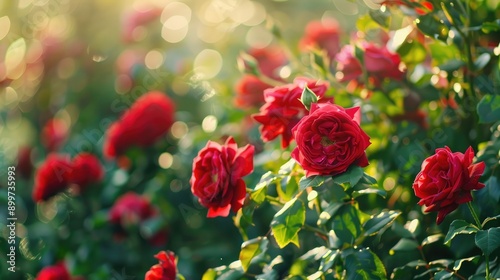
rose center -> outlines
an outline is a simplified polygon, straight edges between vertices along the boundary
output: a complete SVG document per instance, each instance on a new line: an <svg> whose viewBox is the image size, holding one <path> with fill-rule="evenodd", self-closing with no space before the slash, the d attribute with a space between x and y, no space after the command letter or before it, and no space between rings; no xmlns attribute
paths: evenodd
<svg viewBox="0 0 500 280"><path fill-rule="evenodd" d="M326 146L335 145L336 142L325 136L323 136L321 140L321 142L322 146Z"/></svg>

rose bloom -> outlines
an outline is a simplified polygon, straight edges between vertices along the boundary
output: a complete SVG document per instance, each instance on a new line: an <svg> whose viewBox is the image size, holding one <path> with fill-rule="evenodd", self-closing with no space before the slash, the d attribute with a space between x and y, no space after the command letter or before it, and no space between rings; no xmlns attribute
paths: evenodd
<svg viewBox="0 0 500 280"><path fill-rule="evenodd" d="M153 144L168 132L174 121L174 115L175 107L171 99L162 93L157 91L152 91L140 97L124 114L120 119L109 127L104 145L104 155L109 158L114 158L125 153L127 149L133 146L145 147Z"/></svg>
<svg viewBox="0 0 500 280"><path fill-rule="evenodd" d="M69 176L72 171L72 165L68 156L65 155L49 154L45 161L38 169L35 176L35 181L33 191L33 198L35 202L38 202L46 200L60 192L66 189L69 183Z"/></svg>
<svg viewBox="0 0 500 280"><path fill-rule="evenodd" d="M159 260L159 264L153 265L150 269L145 275L145 280L175 280L177 272L175 254L170 251L161 251L154 257Z"/></svg>
<svg viewBox="0 0 500 280"><path fill-rule="evenodd" d="M271 88L264 91L266 104L260 108L260 112L252 116L255 120L261 124L260 130L261 132L261 137L264 142L269 142L281 135L281 146L284 148L288 147L292 139L292 129L302 117L308 114L307 110L300 100L303 91L306 86L318 96L320 97L320 102L325 102L329 101L333 102L333 98L324 98L324 94L329 86L325 83L314 80L302 78L296 78L293 84Z"/></svg>
<svg viewBox="0 0 500 280"><path fill-rule="evenodd" d="M263 48L253 48L248 51L248 53L257 60L258 67L261 72L265 75L276 80L282 80L277 70L282 66L286 64L288 60L286 56L284 51L280 47L274 46Z"/></svg>
<svg viewBox="0 0 500 280"><path fill-rule="evenodd" d="M422 165L421 170L416 177L413 186L414 191L416 196L420 198L418 204L427 206L424 212L438 211L436 223L439 224L443 221L446 215L458 208L459 205L472 201L472 196L471 191L482 189L485 185L479 182L479 179L483 173L485 168L485 163L483 162L472 164L474 156L474 150L470 147L466 150L465 154L458 152L453 153L448 147L436 149L435 154L425 159Z"/></svg>
<svg viewBox="0 0 500 280"><path fill-rule="evenodd" d="M94 155L87 153L79 153L72 161L72 170L69 176L70 182L78 185L80 190L82 190L89 185L93 183L96 183L102 180L104 173L103 168L98 158Z"/></svg>
<svg viewBox="0 0 500 280"><path fill-rule="evenodd" d="M336 20L330 18L324 21L313 21L307 24L304 35L300 41L299 45L302 50L307 50L311 48L317 48L321 49L326 50L328 57L333 59L338 52L340 48L339 41L339 29L338 24Z"/></svg>
<svg viewBox="0 0 500 280"><path fill-rule="evenodd" d="M336 56L337 66L336 70L342 73L342 74L338 81L342 82L356 80L362 76L363 72L362 67L359 61L354 54L354 46L350 45L345 45Z"/></svg>
<svg viewBox="0 0 500 280"><path fill-rule="evenodd" d="M320 104L312 103L310 114L302 118L292 131L298 146L293 150L291 155L304 169L307 177L315 175L336 175L346 171L350 165L357 165L363 167L368 166L368 160L366 156L365 150L370 144L369 137L359 126L360 121L358 113L359 107L349 108L345 109L342 107L334 104L326 103Z"/></svg>
<svg viewBox="0 0 500 280"><path fill-rule="evenodd" d="M388 78L397 80L401 80L404 76L404 72L399 69L399 65L401 61L399 54L395 53L389 51L385 46L379 47L374 44L366 43L364 46L364 65L370 76L373 76L377 79L381 80L385 78Z"/></svg>
<svg viewBox="0 0 500 280"><path fill-rule="evenodd" d="M250 75L245 75L237 82L236 87L236 91L237 95L235 101L235 105L240 108L247 108L258 107L262 106L265 102L264 95L264 90L273 87L268 84L263 82L258 78L254 76Z"/></svg>
<svg viewBox="0 0 500 280"><path fill-rule="evenodd" d="M41 141L44 146L47 150L52 152L56 150L67 140L69 128L65 121L55 118L48 121L44 126L41 133Z"/></svg>
<svg viewBox="0 0 500 280"><path fill-rule="evenodd" d="M246 185L242 178L253 171L253 163L254 147L250 144L239 149L233 138L229 137L223 146L209 140L206 146L202 149L194 159L192 171L192 176L190 180L192 193L198 197L200 204L208 208L208 212L207 217L228 216L231 209L236 212L241 208L246 196Z"/></svg>
<svg viewBox="0 0 500 280"><path fill-rule="evenodd" d="M138 223L154 216L156 213L155 209L153 208L148 199L137 194L132 192L128 192L117 199L109 212L109 218L111 223L125 227L131 224L138 224Z"/></svg>
<svg viewBox="0 0 500 280"><path fill-rule="evenodd" d="M64 263L61 262L57 264L52 266L44 267L38 274L36 278L36 280L68 280L72 279Z"/></svg>

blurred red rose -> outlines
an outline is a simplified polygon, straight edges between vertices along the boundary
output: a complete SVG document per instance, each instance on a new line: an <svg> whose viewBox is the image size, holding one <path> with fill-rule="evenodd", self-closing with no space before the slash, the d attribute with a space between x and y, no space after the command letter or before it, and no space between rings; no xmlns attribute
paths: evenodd
<svg viewBox="0 0 500 280"><path fill-rule="evenodd" d="M235 100L236 106L243 108L247 108L258 107L262 106L265 102L264 97L264 90L273 87L268 84L263 82L258 78L254 76L250 75L245 75L240 79L236 85L236 90L237 96Z"/></svg>
<svg viewBox="0 0 500 280"><path fill-rule="evenodd" d="M339 41L339 27L337 21L331 18L321 21L313 21L307 24L304 35L300 41L299 45L302 51L307 50L311 48L317 48L321 49L326 50L327 54L329 58L333 59L338 52L340 48Z"/></svg>
<svg viewBox="0 0 500 280"><path fill-rule="evenodd" d="M364 46L364 64L371 77L372 75L379 79L389 78L397 80L401 80L404 76L404 72L399 69L399 65L401 61L399 54L391 52L384 46L380 47L370 43L366 43Z"/></svg>
<svg viewBox="0 0 500 280"><path fill-rule="evenodd" d="M264 75L277 80L282 80L277 70L282 66L286 64L288 60L283 49L276 46L271 46L264 48L253 48L248 51L248 55L249 54L256 59L259 69Z"/></svg>
<svg viewBox="0 0 500 280"><path fill-rule="evenodd" d="M36 280L68 280L72 279L64 263L61 262L57 264L52 266L44 267L38 274L36 278Z"/></svg>
<svg viewBox="0 0 500 280"><path fill-rule="evenodd" d="M174 121L174 115L175 107L171 99L162 93L157 91L153 91L139 97L129 110L124 113L120 120L112 124L108 129L104 146L104 155L109 158L114 158L124 153L129 148L133 146L145 147L153 144L168 132Z"/></svg>
<svg viewBox="0 0 500 280"><path fill-rule="evenodd" d="M239 149L233 138L229 137L223 146L209 140L206 146L202 149L194 159L192 171L192 176L190 180L192 193L198 197L200 204L208 208L208 212L207 217L228 216L231 209L236 212L241 208L246 196L246 185L242 178L253 171L253 164L254 146L248 145Z"/></svg>
<svg viewBox="0 0 500 280"><path fill-rule="evenodd" d="M66 140L68 136L69 128L65 121L61 120L62 119L53 118L46 123L43 128L41 134L41 139L42 143L48 151L56 151Z"/></svg>
<svg viewBox="0 0 500 280"><path fill-rule="evenodd" d="M80 190L81 191L90 184L98 182L102 180L104 173L103 168L98 158L94 155L87 153L81 153L73 158L72 163L72 169L69 178L70 182L78 185Z"/></svg>
<svg viewBox="0 0 500 280"><path fill-rule="evenodd" d="M334 104L326 103L320 104L312 103L310 114L302 118L296 126L292 130L298 146L292 152L292 156L303 168L306 172L306 176L321 175L337 175L347 170L349 166L354 164L363 167L368 165L368 160L365 151L370 144L369 137L359 126L358 107L344 109L343 107Z"/></svg>
<svg viewBox="0 0 500 280"><path fill-rule="evenodd" d="M32 148L28 146L24 146L20 148L19 147L18 153L17 164L16 169L21 177L25 178L26 179L30 178L33 171L33 164L31 158Z"/></svg>
<svg viewBox="0 0 500 280"><path fill-rule="evenodd" d="M69 181L69 176L72 171L72 165L69 156L53 154L49 154L45 161L38 169L35 176L35 181L33 191L33 198L35 202L38 202L46 200L67 188Z"/></svg>
<svg viewBox="0 0 500 280"><path fill-rule="evenodd" d="M459 205L472 201L472 196L471 191L482 189L485 185L479 182L479 179L483 173L485 168L485 163L481 162L473 164L474 152L470 146L464 154L457 152L453 153L448 147L436 149L435 154L424 160L422 164L421 170L416 177L413 186L414 191L416 196L420 198L418 204L427 206L424 212L438 211L436 223L439 224L443 221L446 215L458 208Z"/></svg>
<svg viewBox="0 0 500 280"><path fill-rule="evenodd" d="M134 225L139 223L149 218L150 218L156 214L155 210L150 203L148 199L137 194L132 192L128 192L117 199L112 207L109 212L109 216L110 222L114 224L119 225L125 228L130 225Z"/></svg>
<svg viewBox="0 0 500 280"><path fill-rule="evenodd" d="M363 72L361 64L354 54L354 46L350 45L345 45L336 56L337 66L337 70L343 74L339 77L339 81L342 82L356 80L363 74Z"/></svg>
<svg viewBox="0 0 500 280"><path fill-rule="evenodd" d="M306 85L311 90L320 98L320 102L333 102L333 98L323 98L328 86L326 83L304 78L296 78L293 84L271 88L264 91L264 95L266 104L260 108L260 112L252 116L256 121L262 124L260 128L261 133L261 137L264 142L268 142L281 135L281 146L284 148L288 147L292 139L292 129L302 117L308 114L307 108L299 100Z"/></svg>
<svg viewBox="0 0 500 280"><path fill-rule="evenodd" d="M135 41L134 31L135 31L137 27L145 25L159 18L162 13L162 9L159 7L141 7L141 9L139 10L135 8L125 13L123 17L122 24L122 37L125 43L129 43Z"/></svg>
<svg viewBox="0 0 500 280"><path fill-rule="evenodd" d="M153 265L150 269L145 275L145 280L175 280L176 278L177 271L175 254L170 251L161 251L154 257L159 260L159 264Z"/></svg>

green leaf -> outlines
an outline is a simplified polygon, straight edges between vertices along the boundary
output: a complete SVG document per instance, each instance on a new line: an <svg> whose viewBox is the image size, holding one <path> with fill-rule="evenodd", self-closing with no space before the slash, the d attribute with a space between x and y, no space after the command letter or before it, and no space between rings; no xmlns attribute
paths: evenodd
<svg viewBox="0 0 500 280"><path fill-rule="evenodd" d="M346 280L368 280L383 279L387 279L385 269L383 264L379 258L370 249L363 248L355 251L351 254L347 255L344 260L346 272Z"/></svg>
<svg viewBox="0 0 500 280"><path fill-rule="evenodd" d="M350 204L345 204L338 210L332 221L332 228L335 234L342 243L354 244L356 239L362 234L361 222L359 210L354 206Z"/></svg>
<svg viewBox="0 0 500 280"><path fill-rule="evenodd" d="M477 58L474 62L474 67L476 71L478 71L484 68L489 62L491 58L491 55L488 53L484 53L477 57Z"/></svg>
<svg viewBox="0 0 500 280"><path fill-rule="evenodd" d="M496 221L496 220L500 219L500 215L496 215L498 216L490 217L486 218L483 222L482 225L483 229L487 223L492 221Z"/></svg>
<svg viewBox="0 0 500 280"><path fill-rule="evenodd" d="M378 24L374 21L370 15L366 14L367 15L360 16L356 22L356 26L358 30L365 33L370 30L379 30L380 28L379 24Z"/></svg>
<svg viewBox="0 0 500 280"><path fill-rule="evenodd" d="M216 279L225 280L241 280L243 275L245 274L241 268L241 267L237 262L233 262L228 266L223 266L211 269L209 269L203 274L202 279L203 280L218 280Z"/></svg>
<svg viewBox="0 0 500 280"><path fill-rule="evenodd" d="M480 256L475 256L471 257L462 259L456 260L453 267L453 270L457 271L461 269L462 264L465 262L473 262L477 264L480 258Z"/></svg>
<svg viewBox="0 0 500 280"><path fill-rule="evenodd" d="M477 110L479 117L479 123L485 123L494 122L500 120L500 95L490 95L488 94L483 97L477 106Z"/></svg>
<svg viewBox="0 0 500 280"><path fill-rule="evenodd" d="M345 172L337 176L333 176L333 182L337 183L338 184L349 183L351 187L352 186L356 185L360 180L363 176L364 173L362 168L358 166L354 165L350 167L345 171Z"/></svg>
<svg viewBox="0 0 500 280"><path fill-rule="evenodd" d="M262 204L265 200L266 198L267 186L266 186L259 188L257 190L257 188L250 193L250 199L256 203L258 205Z"/></svg>
<svg viewBox="0 0 500 280"><path fill-rule="evenodd" d="M485 255L490 255L493 251L499 247L500 247L500 228L491 228L487 230L482 230L478 231L475 237L475 242L478 247L482 250Z"/></svg>
<svg viewBox="0 0 500 280"><path fill-rule="evenodd" d="M500 19L495 20L497 21L491 22L484 22L481 27L481 29L484 33L488 34L488 33L496 31L500 31Z"/></svg>
<svg viewBox="0 0 500 280"><path fill-rule="evenodd" d="M303 202L295 198L286 203L280 211L276 213L271 223L272 232L280 248L284 247L290 243L292 243L299 247L298 233L304 225L305 219L305 214L306 210Z"/></svg>
<svg viewBox="0 0 500 280"><path fill-rule="evenodd" d="M331 219L336 213L344 204L342 203L330 203L327 207L327 208L323 210L324 211L320 213L319 218L317 223L319 227L320 226L325 225L327 222L331 220Z"/></svg>
<svg viewBox="0 0 500 280"><path fill-rule="evenodd" d="M289 175L296 166L297 164L297 163L293 158L281 166L278 172L279 175Z"/></svg>
<svg viewBox="0 0 500 280"><path fill-rule="evenodd" d="M288 201L294 197L297 193L299 189L296 177L294 176L285 176L279 183L276 189L280 198L284 201Z"/></svg>
<svg viewBox="0 0 500 280"><path fill-rule="evenodd" d="M429 236L424 239L421 244L421 246L425 246L439 241L443 238L443 235L441 234L436 234Z"/></svg>
<svg viewBox="0 0 500 280"><path fill-rule="evenodd" d="M309 112L312 103L317 103L319 99L319 97L311 90L306 86L305 86L302 92L300 100L301 102Z"/></svg>
<svg viewBox="0 0 500 280"><path fill-rule="evenodd" d="M392 224L401 213L402 212L396 211L391 211L384 211L376 215L371 216L369 220L363 225L363 227L365 231L364 235L367 236L373 235L379 232L383 228Z"/></svg>
<svg viewBox="0 0 500 280"><path fill-rule="evenodd" d="M247 271L250 265L253 258L265 252L267 248L268 242L267 237L259 237L252 239L245 242L241 245L241 249L239 257L240 262L242 267L245 272Z"/></svg>
<svg viewBox="0 0 500 280"><path fill-rule="evenodd" d="M319 268L322 272L326 272L332 267L333 267L339 258L340 256L340 251L338 250L334 251L330 250L328 250L328 252L323 255L321 259L321 262Z"/></svg>
<svg viewBox="0 0 500 280"><path fill-rule="evenodd" d="M450 227L446 236L444 240L444 244L446 244L450 242L456 235L463 234L472 234L478 231L478 229L471 224L463 220L454 220L450 225Z"/></svg>
<svg viewBox="0 0 500 280"><path fill-rule="evenodd" d="M417 27L425 34L433 38L442 40L446 40L448 32L448 29L442 21L433 14L431 12L430 14L426 14L419 17L416 21Z"/></svg>
<svg viewBox="0 0 500 280"><path fill-rule="evenodd" d="M391 15L387 8L383 11L379 9L377 10L371 10L370 9L369 14L371 18L372 19L382 27L387 28L389 28L390 24Z"/></svg>
<svg viewBox="0 0 500 280"><path fill-rule="evenodd" d="M461 60L457 59L452 59L448 61L447 62L440 65L439 66L440 69L449 73L450 73L459 69L465 65L465 62Z"/></svg>
<svg viewBox="0 0 500 280"><path fill-rule="evenodd" d="M300 179L299 184L299 189L300 191L304 190L308 187L318 187L324 184L327 180L331 179L331 176L314 176L308 177L304 176Z"/></svg>
<svg viewBox="0 0 500 280"><path fill-rule="evenodd" d="M416 241L409 239L404 238L400 240L389 250L392 252L392 253L400 251L410 251L415 250L417 249L419 245Z"/></svg>
<svg viewBox="0 0 500 280"><path fill-rule="evenodd" d="M400 55L401 59L405 64L410 65L414 65L418 64L422 62L426 59L427 55L427 50L417 41L412 41L410 42L405 42L397 49L397 53Z"/></svg>
<svg viewBox="0 0 500 280"><path fill-rule="evenodd" d="M437 280L451 279L453 277L454 273L455 272L451 272L444 270L443 270L434 274L434 279Z"/></svg>

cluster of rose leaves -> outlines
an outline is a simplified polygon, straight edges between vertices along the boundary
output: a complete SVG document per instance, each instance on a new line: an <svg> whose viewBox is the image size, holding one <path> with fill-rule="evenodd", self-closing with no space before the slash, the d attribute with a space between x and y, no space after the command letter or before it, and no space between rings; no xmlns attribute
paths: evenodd
<svg viewBox="0 0 500 280"><path fill-rule="evenodd" d="M261 109L251 117L260 125L261 138L265 143L281 137L281 146L286 149L294 140L297 144L290 156L301 165L307 176L341 174L353 165L364 167L369 164L365 151L370 144L370 138L360 127L361 116L360 107L344 108L334 103L334 98L324 95L330 85L322 81L298 76L292 83L274 87L268 81L283 82L276 70L287 63L287 58L277 46L264 49L253 49L248 52L257 62L258 71L261 76L246 74L237 82L235 104L241 108L255 107ZM228 137L224 144L209 141L193 161L191 184L192 193L198 198L200 204L208 208L207 217L228 216L231 210L236 213L243 205L246 198L246 184L242 178L253 171L254 146L250 144L240 148L232 137ZM379 45L359 40L356 44L363 52L363 64L356 55L354 46L348 44L340 49L338 24L333 20L309 22L304 36L300 43L300 48L305 51L315 48L324 50L329 58L336 61L339 82L349 82L348 87L378 87L386 79L404 79L405 69L398 54L389 51L384 44ZM453 152L447 147L437 149L435 154L425 160L413 186L416 196L420 198L419 204L428 206L426 211L438 211L437 224L441 223L447 214L456 209L458 205L472 200L471 192L485 186L478 181L485 168L484 162L472 164L474 153L470 147L465 153ZM131 147L146 147L152 145L168 132L174 121L175 106L168 96L160 92L148 92L138 99L123 116L108 129L104 146L104 154L109 159L117 159ZM103 167L94 155L83 153L70 160L68 156L52 153L37 170L32 198L37 202L49 199L58 193L70 188L77 193L83 192L88 185L99 182L103 175ZM145 197L129 192L118 198L109 213L109 221L119 227L153 217L158 213ZM145 279L175 279L177 272L175 254L169 251L162 251L155 255L159 262L145 274ZM47 123L42 133L42 142L49 151L56 151L67 136L67 127L56 118ZM50 279L55 275L61 279L71 279L63 261L40 271L36 279ZM303 99L304 91L316 97L314 102L305 105ZM161 231L150 240L160 245L165 232ZM418 114L418 119L412 119L415 112L409 112L410 119L422 125L423 116ZM271 80L262 81L263 75ZM369 79L363 78L366 73Z"/></svg>

